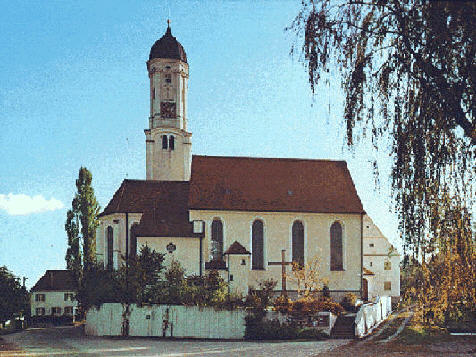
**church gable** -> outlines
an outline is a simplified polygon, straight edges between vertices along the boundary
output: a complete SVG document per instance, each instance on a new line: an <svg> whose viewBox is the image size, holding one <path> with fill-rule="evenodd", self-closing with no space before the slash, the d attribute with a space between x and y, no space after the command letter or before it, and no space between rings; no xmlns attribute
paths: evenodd
<svg viewBox="0 0 476 357"><path fill-rule="evenodd" d="M230 157L200 156L194 155L192 162L192 172L189 205L189 209L253 211L296 212L331 213L363 213L363 208L345 162L341 161L267 158Z"/></svg>

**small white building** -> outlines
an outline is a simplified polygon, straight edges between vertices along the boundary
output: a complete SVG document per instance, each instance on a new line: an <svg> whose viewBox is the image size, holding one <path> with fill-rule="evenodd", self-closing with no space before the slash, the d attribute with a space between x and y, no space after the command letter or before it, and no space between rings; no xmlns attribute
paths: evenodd
<svg viewBox="0 0 476 357"><path fill-rule="evenodd" d="M75 298L76 292L76 285L70 271L66 270L47 270L45 274L41 277L31 290L31 317L42 316L50 316L54 317L63 316L74 316L78 304Z"/></svg>
<svg viewBox="0 0 476 357"><path fill-rule="evenodd" d="M400 297L400 255L398 252L383 234L368 215L364 215L363 236L363 266L364 270L363 275L363 297L372 300L378 296L392 296L392 302L398 301Z"/></svg>

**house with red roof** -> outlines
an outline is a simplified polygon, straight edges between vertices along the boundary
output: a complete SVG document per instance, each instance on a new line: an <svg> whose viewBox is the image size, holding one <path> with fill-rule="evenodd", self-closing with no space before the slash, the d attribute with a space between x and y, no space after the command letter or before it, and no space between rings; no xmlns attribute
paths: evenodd
<svg viewBox="0 0 476 357"><path fill-rule="evenodd" d="M31 290L31 317L65 317L73 319L78 303L76 299L77 286L70 270L47 270L43 276L38 280Z"/></svg>
<svg viewBox="0 0 476 357"><path fill-rule="evenodd" d="M317 261L323 278L327 279L331 294L341 296L349 292L361 296L363 287L363 221L365 213L345 161L273 158L208 156L192 155L192 136L187 127L188 64L185 50L172 34L169 26L166 33L152 46L147 66L150 83L150 112L148 128L144 130L146 142L146 180L124 180L102 213L96 237L97 257L108 269L116 269L145 245L165 254L167 264L174 260L179 261L188 275L202 275L211 269L218 269L234 291L246 294L250 287L257 287L262 280L271 279L277 280L276 292L284 290L290 293L298 289L297 282L292 279L292 262L301 266Z"/></svg>

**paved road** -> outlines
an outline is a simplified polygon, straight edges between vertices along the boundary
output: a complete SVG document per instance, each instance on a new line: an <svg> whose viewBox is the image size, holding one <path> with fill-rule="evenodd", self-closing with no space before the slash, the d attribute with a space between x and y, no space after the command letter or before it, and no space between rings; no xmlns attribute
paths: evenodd
<svg viewBox="0 0 476 357"><path fill-rule="evenodd" d="M16 352L0 351L0 357L13 356L82 356L87 357L106 356L110 357L117 356L223 356L231 357L238 356L294 356L298 357L314 355L318 353L328 351L338 346L348 343L351 340L333 340L298 342L258 342L224 341L184 340L167 340L151 338L108 338L83 336L79 329L70 327L63 327L59 328L29 329L20 333L2 336L6 342L14 343L26 352Z"/></svg>

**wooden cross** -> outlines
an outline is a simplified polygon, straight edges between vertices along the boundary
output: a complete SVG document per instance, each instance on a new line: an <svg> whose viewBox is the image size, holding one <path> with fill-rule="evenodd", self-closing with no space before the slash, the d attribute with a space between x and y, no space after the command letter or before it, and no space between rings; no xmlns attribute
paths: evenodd
<svg viewBox="0 0 476 357"><path fill-rule="evenodd" d="M268 265L281 265L282 269L281 276L282 274L282 295L287 295L286 290L286 265L291 265L294 263L292 262L286 262L285 259L285 251L287 251L283 249L282 251L281 249L281 258L282 256L281 262L268 262Z"/></svg>

